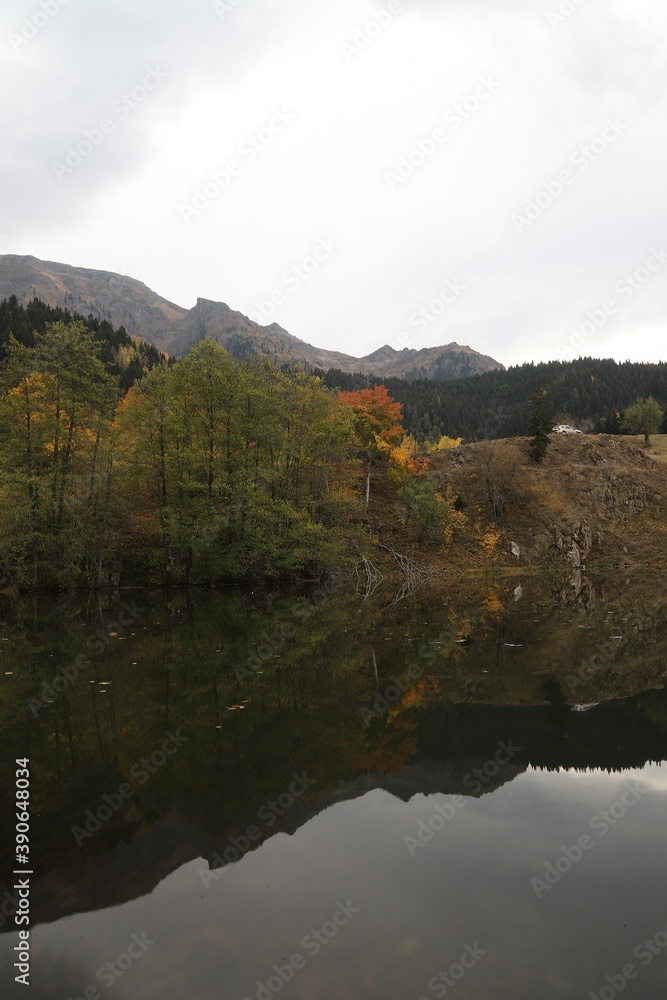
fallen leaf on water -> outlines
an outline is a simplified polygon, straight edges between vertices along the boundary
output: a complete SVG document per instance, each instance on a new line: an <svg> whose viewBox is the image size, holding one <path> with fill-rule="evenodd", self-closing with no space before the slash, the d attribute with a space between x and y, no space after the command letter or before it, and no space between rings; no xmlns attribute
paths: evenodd
<svg viewBox="0 0 667 1000"><path fill-rule="evenodd" d="M234 942L233 937L223 928L217 925L210 924L204 926L195 934L195 938L201 940L221 945L231 946Z"/></svg>
<svg viewBox="0 0 667 1000"><path fill-rule="evenodd" d="M420 946L416 937L408 937L400 944L397 950L397 955L399 956L406 957L412 955L419 950Z"/></svg>

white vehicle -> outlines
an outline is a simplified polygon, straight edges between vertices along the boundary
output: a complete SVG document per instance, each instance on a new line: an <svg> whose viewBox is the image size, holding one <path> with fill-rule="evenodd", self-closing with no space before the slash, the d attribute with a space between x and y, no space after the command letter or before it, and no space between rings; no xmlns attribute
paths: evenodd
<svg viewBox="0 0 667 1000"><path fill-rule="evenodd" d="M580 434L583 432L581 430L577 429L570 425L566 424L561 424L553 427L552 429L553 433L566 434Z"/></svg>

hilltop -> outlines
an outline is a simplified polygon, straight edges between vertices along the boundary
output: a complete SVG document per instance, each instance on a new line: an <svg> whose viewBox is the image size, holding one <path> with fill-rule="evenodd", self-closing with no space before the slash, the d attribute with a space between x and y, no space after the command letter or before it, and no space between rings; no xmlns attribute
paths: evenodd
<svg viewBox="0 0 667 1000"><path fill-rule="evenodd" d="M420 440L438 441L443 434L474 441L515 437L525 434L531 390L536 380L546 392L546 404L554 423L571 423L587 432L602 431L614 434L620 433L620 412L641 397L653 396L663 407L667 407L667 363L616 362L612 359L584 357L568 361L533 362L449 381L445 384L435 379L416 379L411 381L390 377L381 380L393 398L402 404L404 426ZM328 387L354 391L376 383L380 379L333 370L319 372ZM662 430L667 432L667 408Z"/></svg>
<svg viewBox="0 0 667 1000"><path fill-rule="evenodd" d="M635 443L634 439L612 435L599 435L553 436L544 461L536 465L527 455L528 441L524 438L494 443L482 442L462 447L446 457L438 457L433 465L443 481L465 497L470 506L489 512L489 480L505 500L498 528L512 559L519 565L543 562L551 554L564 557L575 573L585 565L664 574L667 560L667 466ZM653 447L662 452L662 437L653 436ZM521 555L511 556L510 542L517 543Z"/></svg>
<svg viewBox="0 0 667 1000"><path fill-rule="evenodd" d="M455 498L468 523L450 546L414 546L414 556L433 566L441 579L460 574L465 567L480 568L491 566L546 571L580 589L588 569L629 573L640 597L649 574L659 580L667 568L667 464L663 459L667 435L655 435L647 453L630 436L600 435L553 436L544 461L537 465L529 456L529 441L525 438L473 443L429 455L429 470L441 488ZM368 523L379 539L400 538L405 532L405 514L390 480L378 479L368 514Z"/></svg>
<svg viewBox="0 0 667 1000"><path fill-rule="evenodd" d="M130 335L146 340L160 350L176 356L184 354L203 337L213 338L237 358L257 356L269 359L279 365L300 363L311 369L336 369L349 373L359 372L380 377L394 376L404 379L428 378L448 380L503 368L500 363L467 347L452 343L434 348L393 350L388 344L362 359L316 347L290 334L276 323L263 327L225 303L200 298L190 311L158 295L140 281L117 273L40 260L32 256L0 255L0 298L15 295L20 302L26 303L36 297L50 305L109 321L116 327L124 326Z"/></svg>

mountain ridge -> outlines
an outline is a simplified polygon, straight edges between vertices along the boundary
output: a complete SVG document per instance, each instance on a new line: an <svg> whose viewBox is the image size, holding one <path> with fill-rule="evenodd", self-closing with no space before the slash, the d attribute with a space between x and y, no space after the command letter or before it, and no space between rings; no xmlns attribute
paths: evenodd
<svg viewBox="0 0 667 1000"><path fill-rule="evenodd" d="M302 364L311 369L327 370L333 368L349 373L359 373L383 377L396 376L410 381L417 378L432 378L444 381L505 367L494 359L455 342L442 346L418 349L406 347L399 351L385 344L366 356L359 358L340 352L317 347L291 334L277 323L261 326L227 304L202 297L189 310L161 296L137 279L111 271L80 267L41 259L31 255L0 254L0 298L15 295L23 304L36 297L51 305L87 313L127 329L129 333L172 355L182 355L201 339L210 336L236 357L260 356L279 364Z"/></svg>

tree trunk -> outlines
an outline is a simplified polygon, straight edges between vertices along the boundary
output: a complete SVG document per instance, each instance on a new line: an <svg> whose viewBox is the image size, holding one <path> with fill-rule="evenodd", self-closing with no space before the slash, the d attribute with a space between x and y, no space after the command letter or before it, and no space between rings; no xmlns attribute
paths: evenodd
<svg viewBox="0 0 667 1000"><path fill-rule="evenodd" d="M33 476L32 433L30 401L27 377L23 382L24 395L26 410L26 454L28 489L28 493L32 562L32 578L33 586L37 587L38 577L37 519L36 491Z"/></svg>
<svg viewBox="0 0 667 1000"><path fill-rule="evenodd" d="M106 533L110 504L112 472L114 456L113 445L110 444L107 460L106 479L106 488L102 520L99 533L99 543L97 553L97 586L102 587L106 537Z"/></svg>
<svg viewBox="0 0 667 1000"><path fill-rule="evenodd" d="M67 442L62 463L62 467L56 524L56 532L60 533L62 522L66 487L69 471L73 441L74 419L74 412L70 420Z"/></svg>
<svg viewBox="0 0 667 1000"><path fill-rule="evenodd" d="M368 511L370 495L371 468L371 456L369 452L368 457L367 474L366 483L365 506L365 512Z"/></svg>

